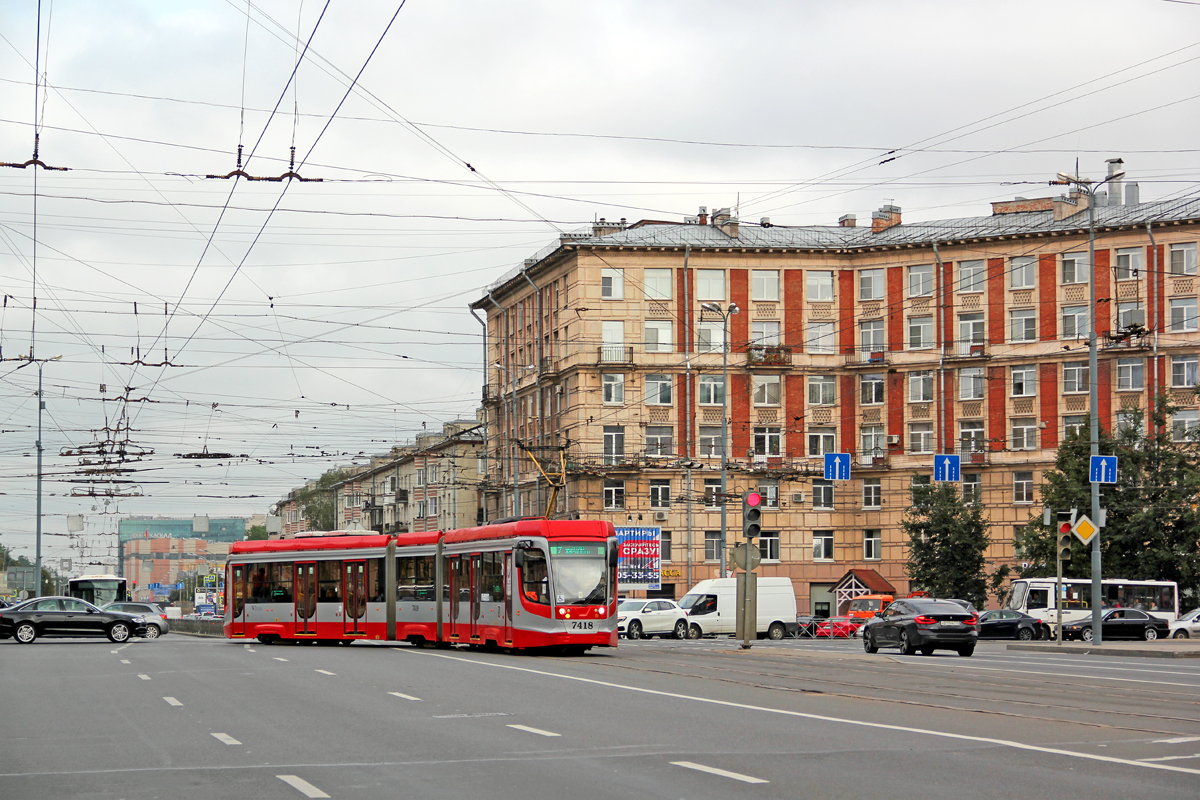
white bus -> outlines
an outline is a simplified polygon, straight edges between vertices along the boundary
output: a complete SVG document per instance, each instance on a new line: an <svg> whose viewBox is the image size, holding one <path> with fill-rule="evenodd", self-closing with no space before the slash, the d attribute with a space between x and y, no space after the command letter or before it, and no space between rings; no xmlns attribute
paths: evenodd
<svg viewBox="0 0 1200 800"><path fill-rule="evenodd" d="M130 600L127 590L127 580L123 577L112 575L88 575L68 580L70 597L79 598L98 606L114 602L122 602Z"/></svg>
<svg viewBox="0 0 1200 800"><path fill-rule="evenodd" d="M1170 581L1149 581L1118 579L1102 579L1102 595L1104 607L1123 607L1139 609L1170 622L1178 619L1179 603L1177 583ZM1037 617L1051 627L1057 623L1057 608L1055 604L1056 578L1033 578L1013 580L1005 607ZM1062 610L1064 623L1091 615L1091 579L1063 578L1062 583Z"/></svg>

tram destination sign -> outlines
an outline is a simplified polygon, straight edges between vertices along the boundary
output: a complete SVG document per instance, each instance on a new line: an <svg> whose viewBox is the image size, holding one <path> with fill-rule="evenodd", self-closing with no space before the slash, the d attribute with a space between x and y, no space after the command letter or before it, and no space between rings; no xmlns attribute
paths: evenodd
<svg viewBox="0 0 1200 800"><path fill-rule="evenodd" d="M661 527L615 527L618 544L617 581L618 591L639 590L657 590L661 588L661 550L662 544Z"/></svg>

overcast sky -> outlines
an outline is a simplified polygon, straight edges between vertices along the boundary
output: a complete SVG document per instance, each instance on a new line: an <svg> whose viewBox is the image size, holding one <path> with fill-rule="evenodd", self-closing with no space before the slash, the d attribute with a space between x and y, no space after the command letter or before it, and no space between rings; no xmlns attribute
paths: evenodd
<svg viewBox="0 0 1200 800"><path fill-rule="evenodd" d="M905 222L988 214L990 200L1052 194L1045 181L1062 169L1103 177L1106 157L1122 156L1145 201L1195 194L1200 177L1195 133L1200 122L1200 3L1157 0L1050 2L462 2L343 0L115 2L41 1L29 0L0 2L0 162L30 160L37 126L42 162L68 171L0 168L0 498L0 545L34 556L38 367L7 358L59 358L44 365L44 556L93 560L114 542L118 515L258 514L305 480L476 412L482 380L479 325L465 309L490 282L564 232L601 218L681 220L702 205L739 207L742 221L830 225L847 212L864 221L883 203L901 205ZM71 497L91 491L81 459L127 429L130 452L143 451L124 498ZM208 180L235 170L239 143L247 174L280 177L296 147L296 173L322 182ZM83 538L65 536L70 513L87 517ZM205 451L235 458L181 459Z"/></svg>

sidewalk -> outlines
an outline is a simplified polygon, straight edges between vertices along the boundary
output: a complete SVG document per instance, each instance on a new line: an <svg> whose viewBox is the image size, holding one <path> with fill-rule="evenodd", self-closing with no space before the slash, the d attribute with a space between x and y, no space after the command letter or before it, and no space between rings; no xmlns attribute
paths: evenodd
<svg viewBox="0 0 1200 800"><path fill-rule="evenodd" d="M1184 639L1165 639L1152 642L1106 642L1099 646L1093 644L1077 642L1064 642L1061 646L1054 642L1044 642L1009 644L1006 649L1010 651L1026 651L1030 652L1084 654L1108 656L1156 658L1200 658L1200 640Z"/></svg>

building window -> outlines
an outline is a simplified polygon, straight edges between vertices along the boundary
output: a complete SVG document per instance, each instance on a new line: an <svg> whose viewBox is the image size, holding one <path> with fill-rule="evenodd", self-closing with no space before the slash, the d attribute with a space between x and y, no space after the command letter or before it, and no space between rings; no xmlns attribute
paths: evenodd
<svg viewBox="0 0 1200 800"><path fill-rule="evenodd" d="M1011 257L1009 266L1010 274L1010 288L1017 289L1032 288L1036 287L1036 258L1032 256Z"/></svg>
<svg viewBox="0 0 1200 800"><path fill-rule="evenodd" d="M605 362L621 362L625 360L626 356L624 345L624 321L602 321L602 339L601 360Z"/></svg>
<svg viewBox="0 0 1200 800"><path fill-rule="evenodd" d="M725 270L699 269L696 272L696 299L701 302L712 301L725 301Z"/></svg>
<svg viewBox="0 0 1200 800"><path fill-rule="evenodd" d="M758 544L762 561L779 561L780 555L780 539L778 531L763 531L759 539Z"/></svg>
<svg viewBox="0 0 1200 800"><path fill-rule="evenodd" d="M808 456L822 456L827 453L836 453L836 433L834 428L810 428L807 433L808 443Z"/></svg>
<svg viewBox="0 0 1200 800"><path fill-rule="evenodd" d="M1088 427L1088 419L1087 415L1068 415L1063 417L1064 427L1064 438L1068 438L1082 435Z"/></svg>
<svg viewBox="0 0 1200 800"><path fill-rule="evenodd" d="M925 316L909 317L909 338L908 345L909 349L927 349L934 346L933 331L933 318L930 314Z"/></svg>
<svg viewBox="0 0 1200 800"><path fill-rule="evenodd" d="M1063 366L1063 393L1083 393L1089 391L1089 366L1087 361L1082 362L1066 362Z"/></svg>
<svg viewBox="0 0 1200 800"><path fill-rule="evenodd" d="M1089 278L1087 253L1070 253L1062 255L1062 284L1088 283Z"/></svg>
<svg viewBox="0 0 1200 800"><path fill-rule="evenodd" d="M1200 358L1195 354L1173 356L1171 365L1172 373L1172 387L1179 388L1192 388L1197 386L1200 378Z"/></svg>
<svg viewBox="0 0 1200 800"><path fill-rule="evenodd" d="M929 370L917 371L909 373L909 402L929 402L933 400L933 371Z"/></svg>
<svg viewBox="0 0 1200 800"><path fill-rule="evenodd" d="M1011 367L1012 397L1030 397L1036 395L1036 367L1032 365Z"/></svg>
<svg viewBox="0 0 1200 800"><path fill-rule="evenodd" d="M780 334L780 322L775 320L753 320L751 327L751 344L767 347L775 347L781 345Z"/></svg>
<svg viewBox="0 0 1200 800"><path fill-rule="evenodd" d="M806 274L806 293L808 302L832 302L834 298L834 273L830 271L808 270Z"/></svg>
<svg viewBox="0 0 1200 800"><path fill-rule="evenodd" d="M755 455L776 456L781 455L781 429L777 427L754 427L753 432L753 451Z"/></svg>
<svg viewBox="0 0 1200 800"><path fill-rule="evenodd" d="M763 506L766 508L779 508L779 481L776 479L760 479L758 485L758 491L763 499Z"/></svg>
<svg viewBox="0 0 1200 800"><path fill-rule="evenodd" d="M650 482L650 508L669 508L671 505L671 481L668 479L652 479Z"/></svg>
<svg viewBox="0 0 1200 800"><path fill-rule="evenodd" d="M1184 298L1174 298L1170 300L1170 331L1175 332L1189 332L1197 330L1197 300L1194 296Z"/></svg>
<svg viewBox="0 0 1200 800"><path fill-rule="evenodd" d="M860 376L860 397L862 405L877 405L884 403L884 378L882 373L866 373Z"/></svg>
<svg viewBox="0 0 1200 800"><path fill-rule="evenodd" d="M645 378L646 390L646 405L672 405L672 391L673 385L672 376L667 374L647 374Z"/></svg>
<svg viewBox="0 0 1200 800"><path fill-rule="evenodd" d="M700 405L723 405L725 396L724 387L724 379L722 375L701 375L698 385L699 390L698 401Z"/></svg>
<svg viewBox="0 0 1200 800"><path fill-rule="evenodd" d="M983 292L986 288L986 262L982 259L959 262L959 280L957 288L959 292Z"/></svg>
<svg viewBox="0 0 1200 800"><path fill-rule="evenodd" d="M932 264L909 266L909 297L918 297L929 296L933 294L934 285Z"/></svg>
<svg viewBox="0 0 1200 800"><path fill-rule="evenodd" d="M984 398L985 382L984 368L964 368L959 370L959 400L975 400Z"/></svg>
<svg viewBox="0 0 1200 800"><path fill-rule="evenodd" d="M931 476L923 474L913 474L911 478L911 486L915 487L918 486L926 486L931 485Z"/></svg>
<svg viewBox="0 0 1200 800"><path fill-rule="evenodd" d="M781 379L779 375L752 375L753 401L754 406L776 406L780 404L781 388Z"/></svg>
<svg viewBox="0 0 1200 800"><path fill-rule="evenodd" d="M673 428L669 426L647 426L645 439L647 455L667 456L674 455L673 440Z"/></svg>
<svg viewBox="0 0 1200 800"><path fill-rule="evenodd" d="M1181 442L1194 440L1197 431L1200 427L1200 411L1193 409L1184 409L1176 411L1172 418L1172 439L1177 442Z"/></svg>
<svg viewBox="0 0 1200 800"><path fill-rule="evenodd" d="M829 530L815 530L813 533L813 557L814 561L834 561L834 540L833 531Z"/></svg>
<svg viewBox="0 0 1200 800"><path fill-rule="evenodd" d="M704 557L706 561L714 562L719 561L721 548L721 535L720 531L705 531L704 535L705 553Z"/></svg>
<svg viewBox="0 0 1200 800"><path fill-rule="evenodd" d="M1010 341L1017 342L1036 341L1036 313L1034 309L1022 309L1010 311L1010 326L1011 334Z"/></svg>
<svg viewBox="0 0 1200 800"><path fill-rule="evenodd" d="M985 437L984 422L980 420L964 420L959 423L961 454L966 455L985 452Z"/></svg>
<svg viewBox="0 0 1200 800"><path fill-rule="evenodd" d="M608 404L620 404L624 403L624 389L625 375L620 373L615 374L611 373L606 373L602 375L602 391L603 403Z"/></svg>
<svg viewBox="0 0 1200 800"><path fill-rule="evenodd" d="M723 454L724 450L720 426L699 426L699 451L698 455L702 457L718 457Z"/></svg>
<svg viewBox="0 0 1200 800"><path fill-rule="evenodd" d="M982 500L982 483L981 479L982 473L962 473L962 497L965 502L979 504Z"/></svg>
<svg viewBox="0 0 1200 800"><path fill-rule="evenodd" d="M1116 415L1116 431L1121 432L1136 431L1138 419L1138 412L1129 410L1118 411Z"/></svg>
<svg viewBox="0 0 1200 800"><path fill-rule="evenodd" d="M1088 306L1064 306L1062 316L1062 338L1067 339L1074 339L1085 338L1089 335L1090 327L1088 319Z"/></svg>
<svg viewBox="0 0 1200 800"><path fill-rule="evenodd" d="M881 529L868 529L863 531L863 556L864 560L881 560L882 533Z"/></svg>
<svg viewBox="0 0 1200 800"><path fill-rule="evenodd" d="M886 448L885 431L883 425L869 425L861 427L862 456L871 458L880 457L886 454Z"/></svg>
<svg viewBox="0 0 1200 800"><path fill-rule="evenodd" d="M1178 275L1197 275L1197 243L1172 243L1170 250L1170 273Z"/></svg>
<svg viewBox="0 0 1200 800"><path fill-rule="evenodd" d="M672 559L672 534L668 531L660 531L660 559L664 562L670 562Z"/></svg>
<svg viewBox="0 0 1200 800"><path fill-rule="evenodd" d="M643 270L644 289L646 300L668 300L672 298L672 270L668 268L650 268Z"/></svg>
<svg viewBox="0 0 1200 800"><path fill-rule="evenodd" d="M909 428L909 451L912 453L933 453L935 448L933 427L933 423L910 423Z"/></svg>
<svg viewBox="0 0 1200 800"><path fill-rule="evenodd" d="M1119 358L1117 364L1117 390L1144 390L1144 361L1140 358Z"/></svg>
<svg viewBox="0 0 1200 800"><path fill-rule="evenodd" d="M758 301L779 301L779 272L774 270L752 270L751 277L751 299Z"/></svg>
<svg viewBox="0 0 1200 800"><path fill-rule="evenodd" d="M1013 502L1022 504L1033 502L1033 472L1013 472Z"/></svg>
<svg viewBox="0 0 1200 800"><path fill-rule="evenodd" d="M959 354L964 355L969 355L971 346L985 344L985 325L984 314L980 312L964 313L959 316Z"/></svg>
<svg viewBox="0 0 1200 800"><path fill-rule="evenodd" d="M623 269L601 268L601 295L603 299L619 300L624 299L624 290Z"/></svg>
<svg viewBox="0 0 1200 800"><path fill-rule="evenodd" d="M865 478L862 484L862 503L864 508L869 509L876 509L882 507L882 478Z"/></svg>
<svg viewBox="0 0 1200 800"><path fill-rule="evenodd" d="M645 349L646 353L661 352L673 352L673 323L668 320L646 320L645 325Z"/></svg>
<svg viewBox="0 0 1200 800"><path fill-rule="evenodd" d="M860 351L865 352L883 352L887 350L885 327L882 320L860 322Z"/></svg>
<svg viewBox="0 0 1200 800"><path fill-rule="evenodd" d="M704 499L705 507L713 509L719 508L722 502L721 489L721 480L718 478L706 478L704 481Z"/></svg>
<svg viewBox="0 0 1200 800"><path fill-rule="evenodd" d="M620 426L604 426L603 438L604 460L606 464L616 464L624 461L624 428Z"/></svg>
<svg viewBox="0 0 1200 800"><path fill-rule="evenodd" d="M868 300L883 299L886 293L885 284L885 269L859 270L859 300Z"/></svg>
<svg viewBox="0 0 1200 800"><path fill-rule="evenodd" d="M623 509L625 506L625 485L624 480L618 479L605 479L603 487L604 497L604 507L607 509Z"/></svg>
<svg viewBox="0 0 1200 800"><path fill-rule="evenodd" d="M1139 279L1143 262L1144 254L1142 248L1121 248L1116 250L1116 262L1114 266L1114 272L1117 280L1124 280Z"/></svg>
<svg viewBox="0 0 1200 800"><path fill-rule="evenodd" d="M811 375L808 379L808 405L836 405L836 378L832 375Z"/></svg>
<svg viewBox="0 0 1200 800"><path fill-rule="evenodd" d="M697 351L702 353L707 352L720 352L724 350L725 338L725 332L724 323L720 321L705 321L697 324Z"/></svg>
<svg viewBox="0 0 1200 800"><path fill-rule="evenodd" d="M835 352L835 324L831 322L811 322L807 324L806 335L806 347L808 352L812 354L831 354Z"/></svg>
<svg viewBox="0 0 1200 800"><path fill-rule="evenodd" d="M834 507L834 485L832 481L821 479L814 479L812 485L812 496L813 508L819 510L832 510Z"/></svg>
<svg viewBox="0 0 1200 800"><path fill-rule="evenodd" d="M1013 418L1012 423L1012 434L1010 444L1010 450L1033 450L1037 448L1037 421L1033 418Z"/></svg>

